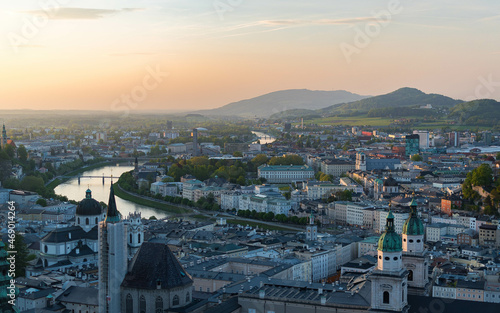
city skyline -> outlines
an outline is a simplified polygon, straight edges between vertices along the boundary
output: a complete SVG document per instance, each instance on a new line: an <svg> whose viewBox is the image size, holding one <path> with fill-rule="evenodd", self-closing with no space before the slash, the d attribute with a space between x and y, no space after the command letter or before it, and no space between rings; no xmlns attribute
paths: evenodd
<svg viewBox="0 0 500 313"><path fill-rule="evenodd" d="M131 111L208 109L283 89L344 90L363 95L380 95L406 86L459 99L489 98L500 100L500 75L497 61L500 54L500 43L494 31L500 25L500 16L494 13L500 5L492 1L480 1L472 5L465 1L421 2L403 1L358 1L354 3L311 1L307 3L295 1L199 1L111 1L104 3L93 1L41 1L30 4L1 4L0 20L2 44L0 58L2 88L0 109L56 109L117 111L122 104L122 95L141 95Z"/></svg>

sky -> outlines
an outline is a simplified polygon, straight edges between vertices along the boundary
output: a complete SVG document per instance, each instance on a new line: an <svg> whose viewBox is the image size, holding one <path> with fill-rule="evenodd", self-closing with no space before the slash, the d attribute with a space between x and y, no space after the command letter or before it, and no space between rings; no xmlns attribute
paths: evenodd
<svg viewBox="0 0 500 313"><path fill-rule="evenodd" d="M492 98L500 101L500 1L426 0L307 0L133 0L82 1L74 0L24 0L20 1L1 1L0 7L0 109L50 109L132 111L156 110L177 111L215 108L233 102L284 89L344 90L363 95L376 95L388 93L402 87L415 87L427 93L438 93L458 99Z"/></svg>

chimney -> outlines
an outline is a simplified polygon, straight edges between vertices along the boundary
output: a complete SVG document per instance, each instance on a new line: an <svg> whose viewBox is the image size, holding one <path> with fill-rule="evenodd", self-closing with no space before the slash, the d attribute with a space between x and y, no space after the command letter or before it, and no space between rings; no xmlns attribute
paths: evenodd
<svg viewBox="0 0 500 313"><path fill-rule="evenodd" d="M260 299L264 299L265 297L265 290L260 290L259 293L259 297Z"/></svg>
<svg viewBox="0 0 500 313"><path fill-rule="evenodd" d="M323 294L323 288L319 288L318 290L318 294L320 295Z"/></svg>
<svg viewBox="0 0 500 313"><path fill-rule="evenodd" d="M321 305L325 305L326 303L326 297L327 296L323 295L321 297Z"/></svg>
<svg viewBox="0 0 500 313"><path fill-rule="evenodd" d="M263 281L260 281L260 287L263 287L264 285Z"/></svg>

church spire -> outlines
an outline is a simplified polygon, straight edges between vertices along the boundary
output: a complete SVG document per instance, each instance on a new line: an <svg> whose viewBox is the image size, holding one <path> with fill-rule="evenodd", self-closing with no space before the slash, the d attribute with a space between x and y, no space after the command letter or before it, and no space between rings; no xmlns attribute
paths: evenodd
<svg viewBox="0 0 500 313"><path fill-rule="evenodd" d="M120 221L120 214L117 209L116 204L113 186L111 183L107 212L105 223L115 223Z"/></svg>

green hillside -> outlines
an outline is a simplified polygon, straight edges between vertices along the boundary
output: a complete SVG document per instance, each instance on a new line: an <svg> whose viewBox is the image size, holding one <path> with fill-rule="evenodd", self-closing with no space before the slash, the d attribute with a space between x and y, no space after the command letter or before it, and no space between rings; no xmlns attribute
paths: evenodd
<svg viewBox="0 0 500 313"><path fill-rule="evenodd" d="M405 87L384 95L376 96L353 102L332 106L319 110L320 113L328 115L329 114L346 114L357 111L367 113L371 111L371 116L386 116L389 112L386 110L404 107L413 107L416 109L421 106L431 104L433 108L450 108L463 101L457 100L442 95L434 94L427 94L417 89ZM404 115L411 113L407 109ZM421 113L414 112L418 115ZM380 109L380 113L376 111Z"/></svg>
<svg viewBox="0 0 500 313"><path fill-rule="evenodd" d="M496 125L500 126L500 102L490 99L482 99L468 102L464 102L456 105L450 110L449 118L457 119L460 124L471 125L496 126Z"/></svg>

